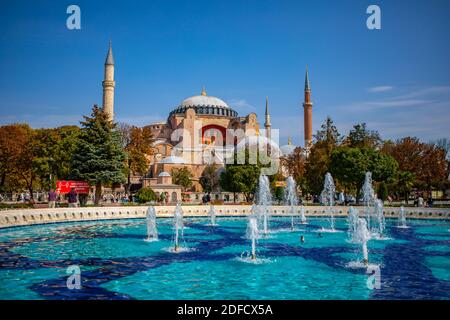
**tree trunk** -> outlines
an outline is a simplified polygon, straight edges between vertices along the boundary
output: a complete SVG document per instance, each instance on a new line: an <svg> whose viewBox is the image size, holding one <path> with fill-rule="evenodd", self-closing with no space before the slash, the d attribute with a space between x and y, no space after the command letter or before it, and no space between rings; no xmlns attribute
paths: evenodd
<svg viewBox="0 0 450 320"><path fill-rule="evenodd" d="M34 200L33 192L33 188L32 185L28 187L30 194L30 201L33 202Z"/></svg>
<svg viewBox="0 0 450 320"><path fill-rule="evenodd" d="M33 191L33 177L29 178L31 179L29 181L23 173L22 176L24 178L26 186L30 193L30 201L32 201L34 200Z"/></svg>
<svg viewBox="0 0 450 320"><path fill-rule="evenodd" d="M102 191L102 185L101 183L97 183L96 185L95 192L95 196L94 203L97 207L99 205L101 197Z"/></svg>
<svg viewBox="0 0 450 320"><path fill-rule="evenodd" d="M0 187L2 190L5 184L6 178L6 172L3 172L1 179L0 186Z"/></svg>
<svg viewBox="0 0 450 320"><path fill-rule="evenodd" d="M129 195L131 184L131 173L128 173L127 180L126 190L125 191L126 195Z"/></svg>

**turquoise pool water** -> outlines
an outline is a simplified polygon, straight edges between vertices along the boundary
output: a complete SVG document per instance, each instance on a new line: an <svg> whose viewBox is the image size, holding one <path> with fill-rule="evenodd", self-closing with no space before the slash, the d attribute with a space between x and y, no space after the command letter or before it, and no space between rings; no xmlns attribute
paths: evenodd
<svg viewBox="0 0 450 320"><path fill-rule="evenodd" d="M250 242L245 236L247 219L243 218L217 218L217 226L210 226L207 218L186 218L183 245L190 250L174 254L169 250L173 245L172 219L158 219L159 242L145 242L146 228L144 219L55 224L5 229L0 231L0 299L450 299L450 222L433 220L408 220L409 229L398 229L395 221L387 220L387 240L369 240L369 254L371 266L379 271L380 289L370 289L367 284L371 274L364 268L351 268L352 263L361 259L359 247L347 241L347 223L345 219L336 219L337 233L319 233L318 229L329 226L326 219L310 218L307 225L296 224L294 231L290 230L290 219L272 217L270 221L271 234L257 241L259 259L254 264L240 257L250 250ZM67 288L67 266L80 266L81 288L71 290ZM306 238L304 244L299 241L301 234Z"/></svg>

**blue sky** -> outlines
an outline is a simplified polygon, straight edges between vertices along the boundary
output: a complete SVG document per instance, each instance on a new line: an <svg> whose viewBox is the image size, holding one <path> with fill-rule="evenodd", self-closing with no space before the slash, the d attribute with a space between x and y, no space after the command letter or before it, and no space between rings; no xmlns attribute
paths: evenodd
<svg viewBox="0 0 450 320"><path fill-rule="evenodd" d="M450 0L413 1L365 1L361 0L323 1L212 0L170 1L28 1L1 1L0 8L0 123L27 122L34 127L51 127L67 124L78 124L82 114L88 114L93 103L101 104L103 68L108 42L112 39L116 70L116 120L141 125L166 119L168 113L185 98L200 93L203 84L209 94L222 98L242 115L255 111L263 123L265 95L269 97L273 128L279 128L282 142L290 135L296 144L303 145L303 112L302 107L305 64L309 65L313 104L313 126L316 131L327 115L331 116L342 133L346 134L353 124L365 121L371 129L378 129L383 138L396 138L413 135L425 140L450 136L450 52L449 29ZM366 8L371 4L380 5L382 15L382 30L368 30L366 26ZM81 7L81 30L67 30L66 25L66 7L75 3Z"/></svg>

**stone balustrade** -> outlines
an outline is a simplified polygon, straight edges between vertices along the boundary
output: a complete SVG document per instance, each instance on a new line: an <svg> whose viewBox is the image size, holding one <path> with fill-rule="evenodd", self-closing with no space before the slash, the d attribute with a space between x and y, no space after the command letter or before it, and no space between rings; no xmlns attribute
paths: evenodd
<svg viewBox="0 0 450 320"><path fill-rule="evenodd" d="M36 209L10 210L0 211L0 228L52 223L101 220L146 218L147 207L143 206L125 206L123 207L99 207ZM405 213L407 218L416 219L450 219L450 208L427 208L405 207ZM238 206L227 205L222 206L215 206L215 211L217 216L247 216L251 211L251 206L237 205ZM184 215L187 217L200 217L209 215L210 206L188 206L183 206ZM305 216L314 217L326 216L329 214L326 207L316 206L304 206ZM271 213L274 216L288 216L292 215L292 208L288 206L272 206ZM156 206L157 217L172 217L175 207L173 206ZM386 218L398 218L399 207L384 207L384 213ZM335 216L347 216L349 207L336 206L334 209ZM295 207L295 214L299 216L301 207ZM363 207L358 207L361 214L363 210Z"/></svg>

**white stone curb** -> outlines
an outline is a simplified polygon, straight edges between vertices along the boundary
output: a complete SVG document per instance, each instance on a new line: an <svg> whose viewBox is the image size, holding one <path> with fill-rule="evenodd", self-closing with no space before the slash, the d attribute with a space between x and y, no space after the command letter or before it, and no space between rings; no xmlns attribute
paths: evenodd
<svg viewBox="0 0 450 320"><path fill-rule="evenodd" d="M35 209L11 210L0 211L0 228L52 223L103 220L119 219L146 218L147 207L143 206L125 206L123 207L99 207ZM406 218L415 219L450 219L450 208L427 208L405 207ZM251 206L239 205L234 206L230 205L214 206L215 210L217 216L245 216L249 214L251 210ZM184 215L187 217L197 217L207 216L210 209L209 205L203 206L183 206ZM304 206L305 215L312 217L317 216L328 216L328 210L322 206ZM288 216L292 215L292 208L288 206L272 206L271 211L271 215L276 216ZM157 217L172 217L175 207L173 206L156 206ZM384 207L384 213L386 218L394 218L398 217L399 207ZM349 207L336 206L334 209L335 216L347 216ZM301 207L299 206L294 208L296 216L300 214ZM357 207L362 214L363 207Z"/></svg>

